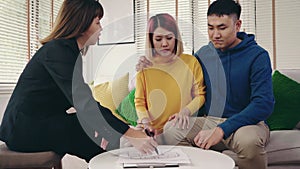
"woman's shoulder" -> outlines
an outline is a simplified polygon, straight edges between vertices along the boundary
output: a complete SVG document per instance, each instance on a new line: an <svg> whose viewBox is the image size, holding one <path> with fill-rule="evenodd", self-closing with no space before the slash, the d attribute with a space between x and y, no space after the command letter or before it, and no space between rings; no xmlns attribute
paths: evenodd
<svg viewBox="0 0 300 169"><path fill-rule="evenodd" d="M64 39L60 38L62 39L54 39L50 41L45 44L44 43L44 47L51 47L49 48L53 47L57 48L61 47L70 46L75 47L73 46L77 45L76 39L70 38L72 39Z"/></svg>
<svg viewBox="0 0 300 169"><path fill-rule="evenodd" d="M187 63L191 63L198 62L197 58L194 56L190 54L186 54L184 53L180 55L180 58Z"/></svg>
<svg viewBox="0 0 300 169"><path fill-rule="evenodd" d="M73 57L74 55L79 54L79 51L76 40L75 41L71 39L55 39L46 43L34 54L33 58L35 58L41 61L45 60L62 59Z"/></svg>

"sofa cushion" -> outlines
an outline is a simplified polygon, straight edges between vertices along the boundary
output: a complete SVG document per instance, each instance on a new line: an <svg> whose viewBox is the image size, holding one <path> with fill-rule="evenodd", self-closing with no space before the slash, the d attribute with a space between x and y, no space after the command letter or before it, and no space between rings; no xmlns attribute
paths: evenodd
<svg viewBox="0 0 300 169"><path fill-rule="evenodd" d="M272 131L270 137L270 141L266 148L267 149L268 157L268 163L271 164L300 164L300 130L281 130L279 131Z"/></svg>
<svg viewBox="0 0 300 169"><path fill-rule="evenodd" d="M277 70L276 70L273 75L272 79L273 83L273 88L275 100L275 105L274 110L272 114L267 120L267 122L270 128L270 130L278 130L293 129L300 120L300 84L281 73Z"/></svg>
<svg viewBox="0 0 300 169"><path fill-rule="evenodd" d="M92 87L93 98L94 97L96 101L100 102L101 105L107 108L118 118L123 121L127 123L123 118L116 113L116 107L118 107L120 103L126 96L129 92L128 87L129 77L129 73L126 73L126 74L112 81L105 82Z"/></svg>
<svg viewBox="0 0 300 169"><path fill-rule="evenodd" d="M33 152L31 153L27 152L25 153L21 152L17 152L9 150L7 146L5 144L1 144L0 147L0 168L47 168L51 168L59 164L61 160L60 156L51 151L43 152Z"/></svg>
<svg viewBox="0 0 300 169"><path fill-rule="evenodd" d="M137 122L138 118L136 112L134 99L135 97L135 87L122 101L118 107L116 111L117 115L118 114L130 124L130 125L135 126L137 125Z"/></svg>

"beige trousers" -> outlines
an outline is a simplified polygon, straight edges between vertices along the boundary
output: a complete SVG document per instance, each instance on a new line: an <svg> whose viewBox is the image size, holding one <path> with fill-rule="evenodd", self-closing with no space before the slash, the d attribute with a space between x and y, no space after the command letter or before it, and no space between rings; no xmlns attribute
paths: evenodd
<svg viewBox="0 0 300 169"><path fill-rule="evenodd" d="M234 159L236 163L239 167L239 169L267 169L267 156L266 152L265 147L269 140L270 134L268 126L263 122L261 122L256 125L250 125L242 127L228 137L228 138L212 148L219 149L220 151L225 149L229 149L237 153L237 159ZM166 123L163 134L162 134L160 139L162 144L175 145L196 146L194 142L194 138L198 133L201 130L213 129L220 123L224 122L227 119L208 116L206 117L191 117L189 129L179 129L177 126L173 126L171 122Z"/></svg>

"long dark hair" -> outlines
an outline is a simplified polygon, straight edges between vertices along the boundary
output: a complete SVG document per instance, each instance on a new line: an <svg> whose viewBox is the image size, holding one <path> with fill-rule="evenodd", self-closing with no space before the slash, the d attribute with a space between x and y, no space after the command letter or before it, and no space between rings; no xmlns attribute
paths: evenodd
<svg viewBox="0 0 300 169"><path fill-rule="evenodd" d="M54 39L58 39L62 38L65 39L76 38L78 37L89 28L93 20L93 19L97 17L102 18L104 14L104 11L102 5L97 1L99 0L64 0L64 1L60 9L56 19L54 27L50 34L45 38L39 41L43 44L44 44Z"/></svg>

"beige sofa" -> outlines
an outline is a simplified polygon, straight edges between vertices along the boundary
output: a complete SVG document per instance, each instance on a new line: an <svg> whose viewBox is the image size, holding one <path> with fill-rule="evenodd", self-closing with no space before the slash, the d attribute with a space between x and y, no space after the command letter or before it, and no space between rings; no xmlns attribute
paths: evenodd
<svg viewBox="0 0 300 169"><path fill-rule="evenodd" d="M268 169L300 169L300 121L295 128L294 130L279 130L271 131L270 136L270 141L266 148L268 156ZM300 69L281 69L283 70L278 70L282 73L296 81L300 83ZM236 159L236 154L229 150L226 150L222 152L232 157L234 159ZM299 111L299 117L300 115L300 109Z"/></svg>

